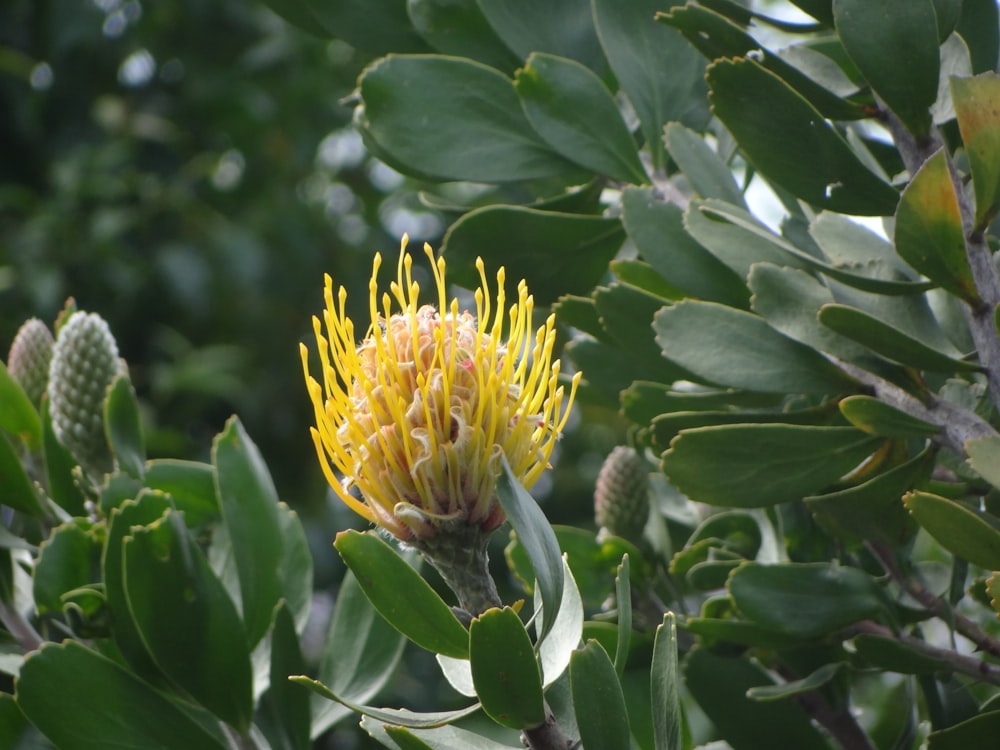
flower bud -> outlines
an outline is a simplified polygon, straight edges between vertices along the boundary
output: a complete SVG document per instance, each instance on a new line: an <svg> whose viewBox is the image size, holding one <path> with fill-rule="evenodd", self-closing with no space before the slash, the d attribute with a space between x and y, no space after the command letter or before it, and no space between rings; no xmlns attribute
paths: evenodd
<svg viewBox="0 0 1000 750"><path fill-rule="evenodd" d="M629 446L617 446L610 453L603 464L597 479L594 498L595 502L595 519L598 525L612 534L634 542L640 541L649 513L648 484L648 469L642 456Z"/></svg>
<svg viewBox="0 0 1000 750"><path fill-rule="evenodd" d="M46 325L37 318L30 318L20 327L12 343L7 361L7 366L11 376L23 389L33 404L38 407L48 382L49 368L53 353L54 337Z"/></svg>
<svg viewBox="0 0 1000 750"><path fill-rule="evenodd" d="M107 390L114 380L123 370L116 343L105 321L98 314L81 312L73 315L62 326L55 344L49 374L50 411L55 435L85 471L93 478L99 478L113 470L114 462L105 434L103 412Z"/></svg>

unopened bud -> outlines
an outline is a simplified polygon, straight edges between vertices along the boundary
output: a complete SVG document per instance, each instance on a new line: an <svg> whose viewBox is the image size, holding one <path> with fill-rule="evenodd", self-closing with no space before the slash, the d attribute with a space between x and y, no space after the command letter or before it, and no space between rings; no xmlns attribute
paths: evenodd
<svg viewBox="0 0 1000 750"><path fill-rule="evenodd" d="M50 411L55 435L91 477L98 478L113 470L114 462L105 434L103 413L105 397L109 386L122 371L116 343L105 321L97 313L80 313L73 314L62 326L55 344L49 375Z"/></svg>
<svg viewBox="0 0 1000 750"><path fill-rule="evenodd" d="M648 469L643 458L632 448L627 446L616 446L607 457L597 478L595 493L595 519L598 525L612 534L633 541L640 541L649 513L648 484Z"/></svg>
<svg viewBox="0 0 1000 750"><path fill-rule="evenodd" d="M12 343L7 361L7 366L11 376L22 388L36 407L40 404L41 398L47 387L50 363L53 355L54 337L46 325L38 318L30 318L20 327Z"/></svg>

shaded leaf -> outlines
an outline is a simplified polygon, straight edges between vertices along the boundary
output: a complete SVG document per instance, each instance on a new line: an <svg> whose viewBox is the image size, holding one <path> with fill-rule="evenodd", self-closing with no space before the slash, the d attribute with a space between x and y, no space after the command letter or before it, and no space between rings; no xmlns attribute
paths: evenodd
<svg viewBox="0 0 1000 750"><path fill-rule="evenodd" d="M966 42L969 48L974 73L981 73L995 70L1000 52L1000 8L994 0L964 0L956 30Z"/></svg>
<svg viewBox="0 0 1000 750"><path fill-rule="evenodd" d="M589 750L619 750L630 746L630 733L628 713L621 687L614 665L604 648L596 640L589 640L583 649L574 653L570 665L570 682L573 706L582 745Z"/></svg>
<svg viewBox="0 0 1000 750"><path fill-rule="evenodd" d="M100 559L103 547L103 528L95 527L83 518L57 527L41 545L33 577L33 593L38 614L59 613L63 608L63 596L76 589L93 585L99 582Z"/></svg>
<svg viewBox="0 0 1000 750"><path fill-rule="evenodd" d="M600 79L588 68L572 60L536 52L529 55L525 64L516 74L514 86L529 122L552 149L567 159L592 171L626 183L643 183L649 182L638 156L636 145L610 93Z"/></svg>
<svg viewBox="0 0 1000 750"><path fill-rule="evenodd" d="M28 515L41 517L46 515L46 511L42 504L38 491L28 475L13 445L7 435L0 433L0 489L0 503Z"/></svg>
<svg viewBox="0 0 1000 750"><path fill-rule="evenodd" d="M927 739L929 750L962 750L985 749L991 747L1000 732L1000 711L989 711L938 731L931 732Z"/></svg>
<svg viewBox="0 0 1000 750"><path fill-rule="evenodd" d="M448 606L423 578L384 541L374 534L348 530L337 534L334 545L356 577L359 585L376 610L396 629L418 645L432 652L459 658L468 658L468 633Z"/></svg>
<svg viewBox="0 0 1000 750"><path fill-rule="evenodd" d="M48 643L29 658L22 667L16 686L17 703L28 719L59 747L77 750L105 750L110 747L126 750L220 750L226 746L222 740L211 735L185 711L121 666L77 642L69 640L60 644Z"/></svg>
<svg viewBox="0 0 1000 750"><path fill-rule="evenodd" d="M293 617L286 604L282 602L276 612L270 644L269 688L259 701L257 721L271 745L272 749L305 750L309 748L311 717L310 701L311 693L303 686L290 682L287 677L303 673L306 667L301 651Z"/></svg>
<svg viewBox="0 0 1000 750"><path fill-rule="evenodd" d="M364 69L359 80L361 103L354 120L364 136L376 144L378 152L399 169L440 180L470 180L482 182L508 182L571 174L578 169L553 152L535 132L524 115L510 80L497 70L465 58L430 55L388 55Z"/></svg>
<svg viewBox="0 0 1000 750"><path fill-rule="evenodd" d="M137 400L133 387L127 376L119 375L109 387L104 405L104 424L108 442L121 469L134 478L142 480L145 469L146 453Z"/></svg>
<svg viewBox="0 0 1000 750"><path fill-rule="evenodd" d="M469 653L473 681L483 709L492 719L501 725L516 729L536 727L546 721L540 669L529 636L516 611L506 607L502 609L491 609L471 621L469 635Z"/></svg>
<svg viewBox="0 0 1000 750"><path fill-rule="evenodd" d="M837 33L848 54L874 90L896 114L911 132L918 137L926 135L931 125L929 110L936 100L940 64L937 20L933 2L929 0L908 0L904 12L897 0L838 0L833 5Z"/></svg>
<svg viewBox="0 0 1000 750"><path fill-rule="evenodd" d="M508 281L514 283L524 278L537 304L549 304L564 294L587 294L607 271L608 264L620 248L625 235L620 221L616 218L560 213L513 206L493 206L471 211L450 227L443 240L441 252L446 258L457 283L473 288L480 284L474 261L481 255L489 268L505 267Z"/></svg>
<svg viewBox="0 0 1000 750"><path fill-rule="evenodd" d="M629 556L625 553L618 568L615 584L618 636L614 656L614 662L615 670L620 680L624 672L631 642L632 628L632 596L629 575Z"/></svg>
<svg viewBox="0 0 1000 750"><path fill-rule="evenodd" d="M5 406L0 412L0 427L14 435L19 437L30 450L37 450L42 444L42 424L38 412L21 386L14 380L5 364L0 361L0 402Z"/></svg>
<svg viewBox="0 0 1000 750"><path fill-rule="evenodd" d="M536 588L534 592L537 615L535 621L536 633L547 632L544 638L539 641L538 650L539 661L542 668L543 686L547 687L562 675L569 664L572 652L578 647L582 636L584 617L583 601L574 576L569 566L566 553L563 557L563 592L556 620L549 629L545 625L545 611L541 604L540 590Z"/></svg>
<svg viewBox="0 0 1000 750"><path fill-rule="evenodd" d="M411 21L417 33L436 50L444 54L470 58L503 71L513 71L521 61L503 43L487 21L476 0L408 0L407 7Z"/></svg>
<svg viewBox="0 0 1000 750"><path fill-rule="evenodd" d="M855 637L852 642L858 654L872 665L880 669L905 674L924 674L943 671L948 671L946 661L933 658L925 654L915 651L902 642L894 638L870 634L862 634Z"/></svg>
<svg viewBox="0 0 1000 750"><path fill-rule="evenodd" d="M767 701L782 700L816 690L830 683L845 666L844 662L833 662L822 665L806 677L781 684L752 687L747 692L747 698L758 701Z"/></svg>
<svg viewBox="0 0 1000 750"><path fill-rule="evenodd" d="M145 487L168 493L175 507L185 512L185 521L191 527L217 520L221 512L216 492L215 469L213 465L199 462L173 459L155 459L148 462L143 480Z"/></svg>
<svg viewBox="0 0 1000 750"><path fill-rule="evenodd" d="M83 492L74 479L72 472L77 463L69 452L56 437L53 430L47 397L43 396L42 407L43 435L43 445L48 493L57 504L73 516L86 515L85 499Z"/></svg>
<svg viewBox="0 0 1000 750"><path fill-rule="evenodd" d="M886 604L885 595L873 578L862 570L827 563L762 565L755 563L746 563L731 574L728 585L729 592L736 606L747 618L764 627L795 637L814 638L831 633L859 620L875 618L885 611Z"/></svg>
<svg viewBox="0 0 1000 750"><path fill-rule="evenodd" d="M715 505L747 508L762 507L798 499L821 491L852 470L873 452L882 440L851 428L804 426L776 424L745 424L695 429L682 432L663 456L663 468L671 482L692 499ZM724 472L717 471L719 466L727 467Z"/></svg>
<svg viewBox="0 0 1000 750"><path fill-rule="evenodd" d="M654 21L655 14L664 9L664 4L656 0L622 3L611 0L595 0L592 4L597 33L607 59L621 87L636 110L647 147L651 153L654 167L663 167L664 156L662 134L664 124L677 120L692 128L700 128L706 123L709 115L703 78L704 62L678 33Z"/></svg>
<svg viewBox="0 0 1000 750"><path fill-rule="evenodd" d="M682 171L699 198L716 198L736 206L746 208L744 197L729 166L712 150L701 136L678 123L672 122L665 128L664 141L671 157Z"/></svg>
<svg viewBox="0 0 1000 750"><path fill-rule="evenodd" d="M969 457L968 461L971 467L987 481L995 487L1000 488L1000 437L993 436L970 440L964 446Z"/></svg>
<svg viewBox="0 0 1000 750"><path fill-rule="evenodd" d="M707 74L713 111L732 133L756 169L782 187L815 206L842 213L870 216L893 214L898 197L895 189L872 173L851 150L847 143L813 106L779 78L750 59L718 61L709 66Z"/></svg>

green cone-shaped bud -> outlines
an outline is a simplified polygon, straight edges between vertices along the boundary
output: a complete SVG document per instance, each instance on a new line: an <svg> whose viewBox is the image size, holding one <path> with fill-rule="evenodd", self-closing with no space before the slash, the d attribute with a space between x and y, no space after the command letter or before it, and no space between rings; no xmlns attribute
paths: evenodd
<svg viewBox="0 0 1000 750"><path fill-rule="evenodd" d="M597 478L595 493L595 519L598 526L617 536L636 542L640 540L648 517L649 510L648 487L648 468L644 460L633 448L626 446L616 446L606 459Z"/></svg>
<svg viewBox="0 0 1000 750"><path fill-rule="evenodd" d="M22 388L36 407L40 405L41 397L47 387L50 363L53 355L54 337L46 325L38 318L30 318L20 327L12 343L7 361L7 366L11 376Z"/></svg>
<svg viewBox="0 0 1000 750"><path fill-rule="evenodd" d="M105 436L103 410L107 389L122 370L116 343L105 321L98 314L81 312L73 315L62 326L55 344L49 375L50 411L55 435L91 477L98 479L113 469L113 458Z"/></svg>

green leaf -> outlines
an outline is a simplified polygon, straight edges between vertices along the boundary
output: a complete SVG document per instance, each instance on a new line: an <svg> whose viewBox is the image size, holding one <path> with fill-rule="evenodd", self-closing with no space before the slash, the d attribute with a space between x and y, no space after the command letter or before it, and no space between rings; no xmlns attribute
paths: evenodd
<svg viewBox="0 0 1000 750"><path fill-rule="evenodd" d="M235 606L226 591L189 535L180 514L168 510L162 518L144 527L133 527L124 541L124 583L130 613L145 646L162 673L173 683L207 709L241 731L248 730L252 716L252 674L247 638Z"/></svg>
<svg viewBox="0 0 1000 750"><path fill-rule="evenodd" d="M650 675L651 683L651 695L655 750L681 750L681 739L682 717L680 702L677 638L675 616L671 611L664 615L662 623L656 629Z"/></svg>
<svg viewBox="0 0 1000 750"><path fill-rule="evenodd" d="M215 469L213 465L199 462L173 459L155 459L147 462L144 484L147 488L158 490L169 494L176 508L185 512L185 522L192 527L218 520L221 512L216 492Z"/></svg>
<svg viewBox="0 0 1000 750"><path fill-rule="evenodd" d="M401 658L406 641L402 634L388 623L372 606L352 573L348 571L341 584L318 675L322 683L330 685L332 691L358 705L372 699L392 676ZM312 737L316 737L350 714L351 710L336 702L318 700L313 702Z"/></svg>
<svg viewBox="0 0 1000 750"><path fill-rule="evenodd" d="M310 705L311 693L303 686L289 681L288 676L304 673L306 666L301 652L293 615L283 601L276 611L270 644L269 688L261 698L258 708L257 722L272 748L284 748L288 750L308 750L310 746L311 710Z"/></svg>
<svg viewBox="0 0 1000 750"><path fill-rule="evenodd" d="M0 433L0 503L32 516L43 517L47 514L35 486L28 475L18 454L7 435Z"/></svg>
<svg viewBox="0 0 1000 750"><path fill-rule="evenodd" d="M913 491L904 496L903 500L906 507L921 526L949 552L987 570L1000 570L1000 531L996 522L988 518L984 513L972 510L952 500L922 491Z"/></svg>
<svg viewBox="0 0 1000 750"><path fill-rule="evenodd" d="M671 157L682 171L698 197L703 198L716 198L739 207L746 208L744 197L728 165L705 141L702 136L673 121L665 129L664 141Z"/></svg>
<svg viewBox="0 0 1000 750"><path fill-rule="evenodd" d="M846 142L815 108L778 77L748 58L718 61L709 66L707 74L713 111L732 133L754 167L771 180L814 206L842 213L869 216L893 214L898 198L895 189L872 173L852 151Z"/></svg>
<svg viewBox="0 0 1000 750"><path fill-rule="evenodd" d="M533 52L548 53L575 60L600 73L606 65L595 31L589 3L578 0L550 0L544 3L526 2L522 0L477 0L490 24L507 46L523 59Z"/></svg>
<svg viewBox="0 0 1000 750"><path fill-rule="evenodd" d="M740 308L746 308L749 295L741 278L694 239L684 228L683 212L677 205L659 200L650 188L627 187L622 195L622 220L629 237L642 255L667 282L691 296Z"/></svg>
<svg viewBox="0 0 1000 750"><path fill-rule="evenodd" d="M865 111L857 104L847 101L802 70L783 59L787 52L777 55L744 31L745 23L740 16L750 20L746 9L728 0L714 0L712 9L688 3L682 7L676 7L666 14L659 14L657 19L678 29L694 47L710 60L721 58L753 58L769 71L786 83L826 117L835 120L861 119Z"/></svg>
<svg viewBox="0 0 1000 750"><path fill-rule="evenodd" d="M457 658L468 658L468 633L448 606L423 578L384 541L374 534L348 530L337 534L334 545L356 577L361 588L376 610L397 630L418 645L434 653L440 653Z"/></svg>
<svg viewBox="0 0 1000 750"><path fill-rule="evenodd" d="M995 70L1000 52L1000 9L994 0L963 0L961 14L956 30L969 46L973 72L981 73Z"/></svg>
<svg viewBox="0 0 1000 750"><path fill-rule="evenodd" d="M21 386L13 379L4 363L0 361L0 401L4 406L0 413L0 427L18 437L30 450L35 451L42 446L42 424L38 412Z"/></svg>
<svg viewBox="0 0 1000 750"><path fill-rule="evenodd" d="M267 0L268 6L288 21L310 33L322 36L335 37L370 53L381 54L392 52L419 52L426 50L426 45L415 32L406 12L406 4L397 0L344 0L335 3L323 2L319 0Z"/></svg>
<svg viewBox="0 0 1000 750"><path fill-rule="evenodd" d="M477 2L473 0L408 0L407 8L411 20L418 34L437 51L444 54L469 58L506 72L515 70L521 60L507 48L489 24Z"/></svg>
<svg viewBox="0 0 1000 750"><path fill-rule="evenodd" d="M932 0L906 0L905 5L898 0L838 0L833 4L837 33L848 54L872 88L916 137L927 135L931 125L929 110L937 96L940 61L937 18Z"/></svg>
<svg viewBox="0 0 1000 750"><path fill-rule="evenodd" d="M714 303L685 301L663 309L654 319L656 337L666 357L711 384L762 392L832 394L851 389L852 381L818 352L778 332L759 316Z"/></svg>
<svg viewBox="0 0 1000 750"><path fill-rule="evenodd" d="M942 149L924 163L905 190L896 211L895 243L898 254L912 266L940 286L972 304L978 304L978 295L966 255L965 240L960 210L950 174L947 153Z"/></svg>
<svg viewBox="0 0 1000 750"><path fill-rule="evenodd" d="M471 621L469 635L469 652L473 681L484 711L497 723L515 729L533 728L542 724L546 715L542 690L541 674L529 636L518 615L511 608L491 609Z"/></svg>
<svg viewBox="0 0 1000 750"><path fill-rule="evenodd" d="M988 226L1000 207L1000 103L1000 77L994 72L971 78L951 78L951 90L960 131L969 162L976 202L976 226L981 230Z"/></svg>
<svg viewBox="0 0 1000 750"><path fill-rule="evenodd" d="M107 439L121 469L134 478L142 480L145 469L146 453L137 400L132 385L127 376L119 375L109 388L104 405L104 422Z"/></svg>
<svg viewBox="0 0 1000 750"><path fill-rule="evenodd" d="M111 617L111 627L115 643L131 667L140 676L148 680L160 680L161 676L144 643L129 609L124 580L124 540L134 528L151 524L161 518L171 506L168 497L159 492L145 490L134 499L127 500L110 512L106 544L102 560L102 568L105 596Z"/></svg>
<svg viewBox="0 0 1000 750"><path fill-rule="evenodd" d="M995 487L1000 488L1000 437L992 436L967 441L964 447L969 457L968 462L970 466L988 482Z"/></svg>
<svg viewBox="0 0 1000 750"><path fill-rule="evenodd" d="M780 634L745 620L723 619L712 617L692 617L682 622L683 629L697 636L701 644L710 647L720 644L733 644L770 649L785 648L796 645L801 642L784 634Z"/></svg>
<svg viewBox="0 0 1000 750"><path fill-rule="evenodd" d="M751 513L740 511L724 511L708 516L695 530L688 539L687 546L694 545L703 540L714 540L722 548L744 558L752 559L756 557L762 542L762 532L757 520Z"/></svg>
<svg viewBox="0 0 1000 750"><path fill-rule="evenodd" d="M626 283L614 282L607 286L600 286L595 289L593 296L602 325L619 349L628 353L633 363L632 373L640 372L659 381L674 381L678 375L676 366L663 358L652 327L654 317L665 304L666 300ZM642 362L641 370L637 367Z"/></svg>
<svg viewBox="0 0 1000 750"><path fill-rule="evenodd" d="M614 656L614 665L617 676L621 680L628 658L632 632L632 597L629 573L629 557L627 553L623 557L617 571L616 580L616 602L618 634Z"/></svg>
<svg viewBox="0 0 1000 750"><path fill-rule="evenodd" d="M909 461L880 474L860 484L827 494L805 498L805 504L821 527L840 538L873 540L894 546L901 545L913 536L915 529L901 502L904 493L929 478L934 462L934 452L927 449Z"/></svg>
<svg viewBox="0 0 1000 750"><path fill-rule="evenodd" d="M551 150L535 132L523 113L511 81L495 69L463 58L428 55L400 56L391 54L367 67L358 81L362 104L354 117L361 132L397 168L439 180L469 180L481 182L506 182L569 175L578 169Z"/></svg>
<svg viewBox="0 0 1000 750"><path fill-rule="evenodd" d="M723 738L734 748L759 748L784 747L799 750L824 750L830 746L796 703L786 701L763 703L750 700L746 694L751 688L775 684L765 670L745 657L728 658L699 647L689 654L682 666L687 687Z"/></svg>
<svg viewBox="0 0 1000 750"><path fill-rule="evenodd" d="M842 399L839 404L840 411L851 424L869 434L884 437L912 438L931 437L940 432L941 427L909 415L871 396L855 395Z"/></svg>
<svg viewBox="0 0 1000 750"><path fill-rule="evenodd" d="M496 491L499 502L525 550L531 563L545 616L542 627L537 636L543 640L557 619L564 589L564 575L563 563L557 540L551 526L537 503L514 475L505 456L502 460L502 471L498 477Z"/></svg>
<svg viewBox="0 0 1000 750"><path fill-rule="evenodd" d="M703 76L704 62L678 33L654 22L655 13L663 9L663 4L655 0L646 0L621 3L614 0L595 0L592 4L594 20L602 47L614 74L636 111L647 147L651 153L654 167L662 168L665 164L662 137L664 123L678 121L694 128L703 128L709 117Z"/></svg>
<svg viewBox="0 0 1000 750"><path fill-rule="evenodd" d="M621 686L614 665L604 648L595 640L589 640L583 649L574 653L570 665L570 682L573 705L582 746L590 750L619 750L630 746L630 732L628 714Z"/></svg>
<svg viewBox="0 0 1000 750"><path fill-rule="evenodd" d="M545 612L541 604L540 591L536 588L534 592L536 612L534 623L536 633L547 632L544 638L538 641L538 655L543 677L543 686L547 687L562 675L568 666L573 651L579 646L583 631L584 611L581 595L567 559L568 555L563 554L564 578L563 592L556 620L549 629L545 625Z"/></svg>
<svg viewBox="0 0 1000 750"><path fill-rule="evenodd" d="M746 696L752 700L765 702L786 699L805 693L815 691L830 683L845 666L844 662L835 662L825 664L803 678L776 685L766 685L749 688Z"/></svg>
<svg viewBox="0 0 1000 750"><path fill-rule="evenodd" d="M504 744L466 729L453 726L446 726L427 729L411 729L381 725L366 718L360 725L372 736L378 738L378 731L385 731L399 747L405 750L412 748L429 748L433 750L512 750L523 750L523 744ZM408 742L421 744L404 744Z"/></svg>
<svg viewBox="0 0 1000 750"><path fill-rule="evenodd" d="M728 589L735 605L747 618L766 628L791 636L805 638L821 637L860 620L878 617L886 609L885 595L871 576L860 569L825 563L763 565L755 563L746 563L731 574Z"/></svg>
<svg viewBox="0 0 1000 750"><path fill-rule="evenodd" d="M38 614L61 613L64 604L63 596L73 590L97 584L100 579L99 572L100 560L103 547L103 527L95 526L83 518L58 526L41 545L37 562L35 566L33 592Z"/></svg>
<svg viewBox="0 0 1000 750"><path fill-rule="evenodd" d="M48 643L26 660L16 684L16 699L25 716L58 747L76 750L105 750L110 747L126 750L222 750L226 744L210 735L182 709L134 675L114 662L74 641L69 640L60 644Z"/></svg>
<svg viewBox="0 0 1000 750"><path fill-rule="evenodd" d="M43 437L43 446L47 486L50 497L62 508L73 516L86 516L85 496L73 476L73 469L78 463L56 437L53 430L47 397L43 396L42 405Z"/></svg>
<svg viewBox="0 0 1000 750"><path fill-rule="evenodd" d="M948 667L945 660L936 659L916 651L900 641L894 638L870 634L862 634L855 637L852 641L857 652L861 657L878 669L906 674L924 674L947 671Z"/></svg>
<svg viewBox="0 0 1000 750"><path fill-rule="evenodd" d="M648 179L639 159L635 143L608 89L590 69L574 61L546 54L534 52L528 57L524 67L517 72L514 85L527 119L550 148L569 160L587 169L625 183L647 183Z"/></svg>
<svg viewBox="0 0 1000 750"><path fill-rule="evenodd" d="M838 304L828 304L820 308L818 319L821 323L837 333L861 344L884 357L908 367L948 373L982 371L978 364L954 358L934 348L873 316L849 306Z"/></svg>
<svg viewBox="0 0 1000 750"><path fill-rule="evenodd" d="M4 738L4 750L54 750L54 746L28 721L15 701L13 695L6 693L0 693L0 737Z"/></svg>
<svg viewBox="0 0 1000 750"><path fill-rule="evenodd" d="M994 744L1000 731L1000 711L989 711L946 728L932 732L928 735L927 742L929 750L986 750Z"/></svg>
<svg viewBox="0 0 1000 750"><path fill-rule="evenodd" d="M480 705L476 703L468 707L452 711L432 712L416 712L403 709L380 708L358 704L336 695L323 684L304 675L290 677L292 682L305 686L324 698L341 703L355 712L364 714L385 723L414 728L424 728L441 726L470 715L480 709Z"/></svg>
<svg viewBox="0 0 1000 750"><path fill-rule="evenodd" d="M852 428L801 426L777 424L746 424L703 428L682 432L663 456L663 468L671 482L692 499L715 505L747 508L762 507L798 499L822 490L855 468L874 451L881 441ZM718 466L726 466L726 472L717 471Z"/></svg>
<svg viewBox="0 0 1000 750"><path fill-rule="evenodd" d="M213 443L213 464L215 468L216 488L239 576L243 621L251 648L257 644L270 627L274 609L283 594L282 584L283 568L288 563L279 514L277 492L261 454L236 417L232 417Z"/></svg>
<svg viewBox="0 0 1000 750"><path fill-rule="evenodd" d="M625 239L621 221L615 218L561 213L513 206L491 206L469 212L450 227L444 238L441 250L457 283L473 288L480 283L475 267L475 258L481 256L490 270L504 265L509 284L524 278L537 304L548 305L564 294L587 294L607 271L607 267Z"/></svg>
<svg viewBox="0 0 1000 750"><path fill-rule="evenodd" d="M667 449L674 438L680 431L711 426L752 423L757 424L772 423L818 425L828 424L830 420L830 410L828 405L792 411L746 411L730 409L725 411L684 411L665 413L654 417L651 423L652 446L662 451Z"/></svg>

